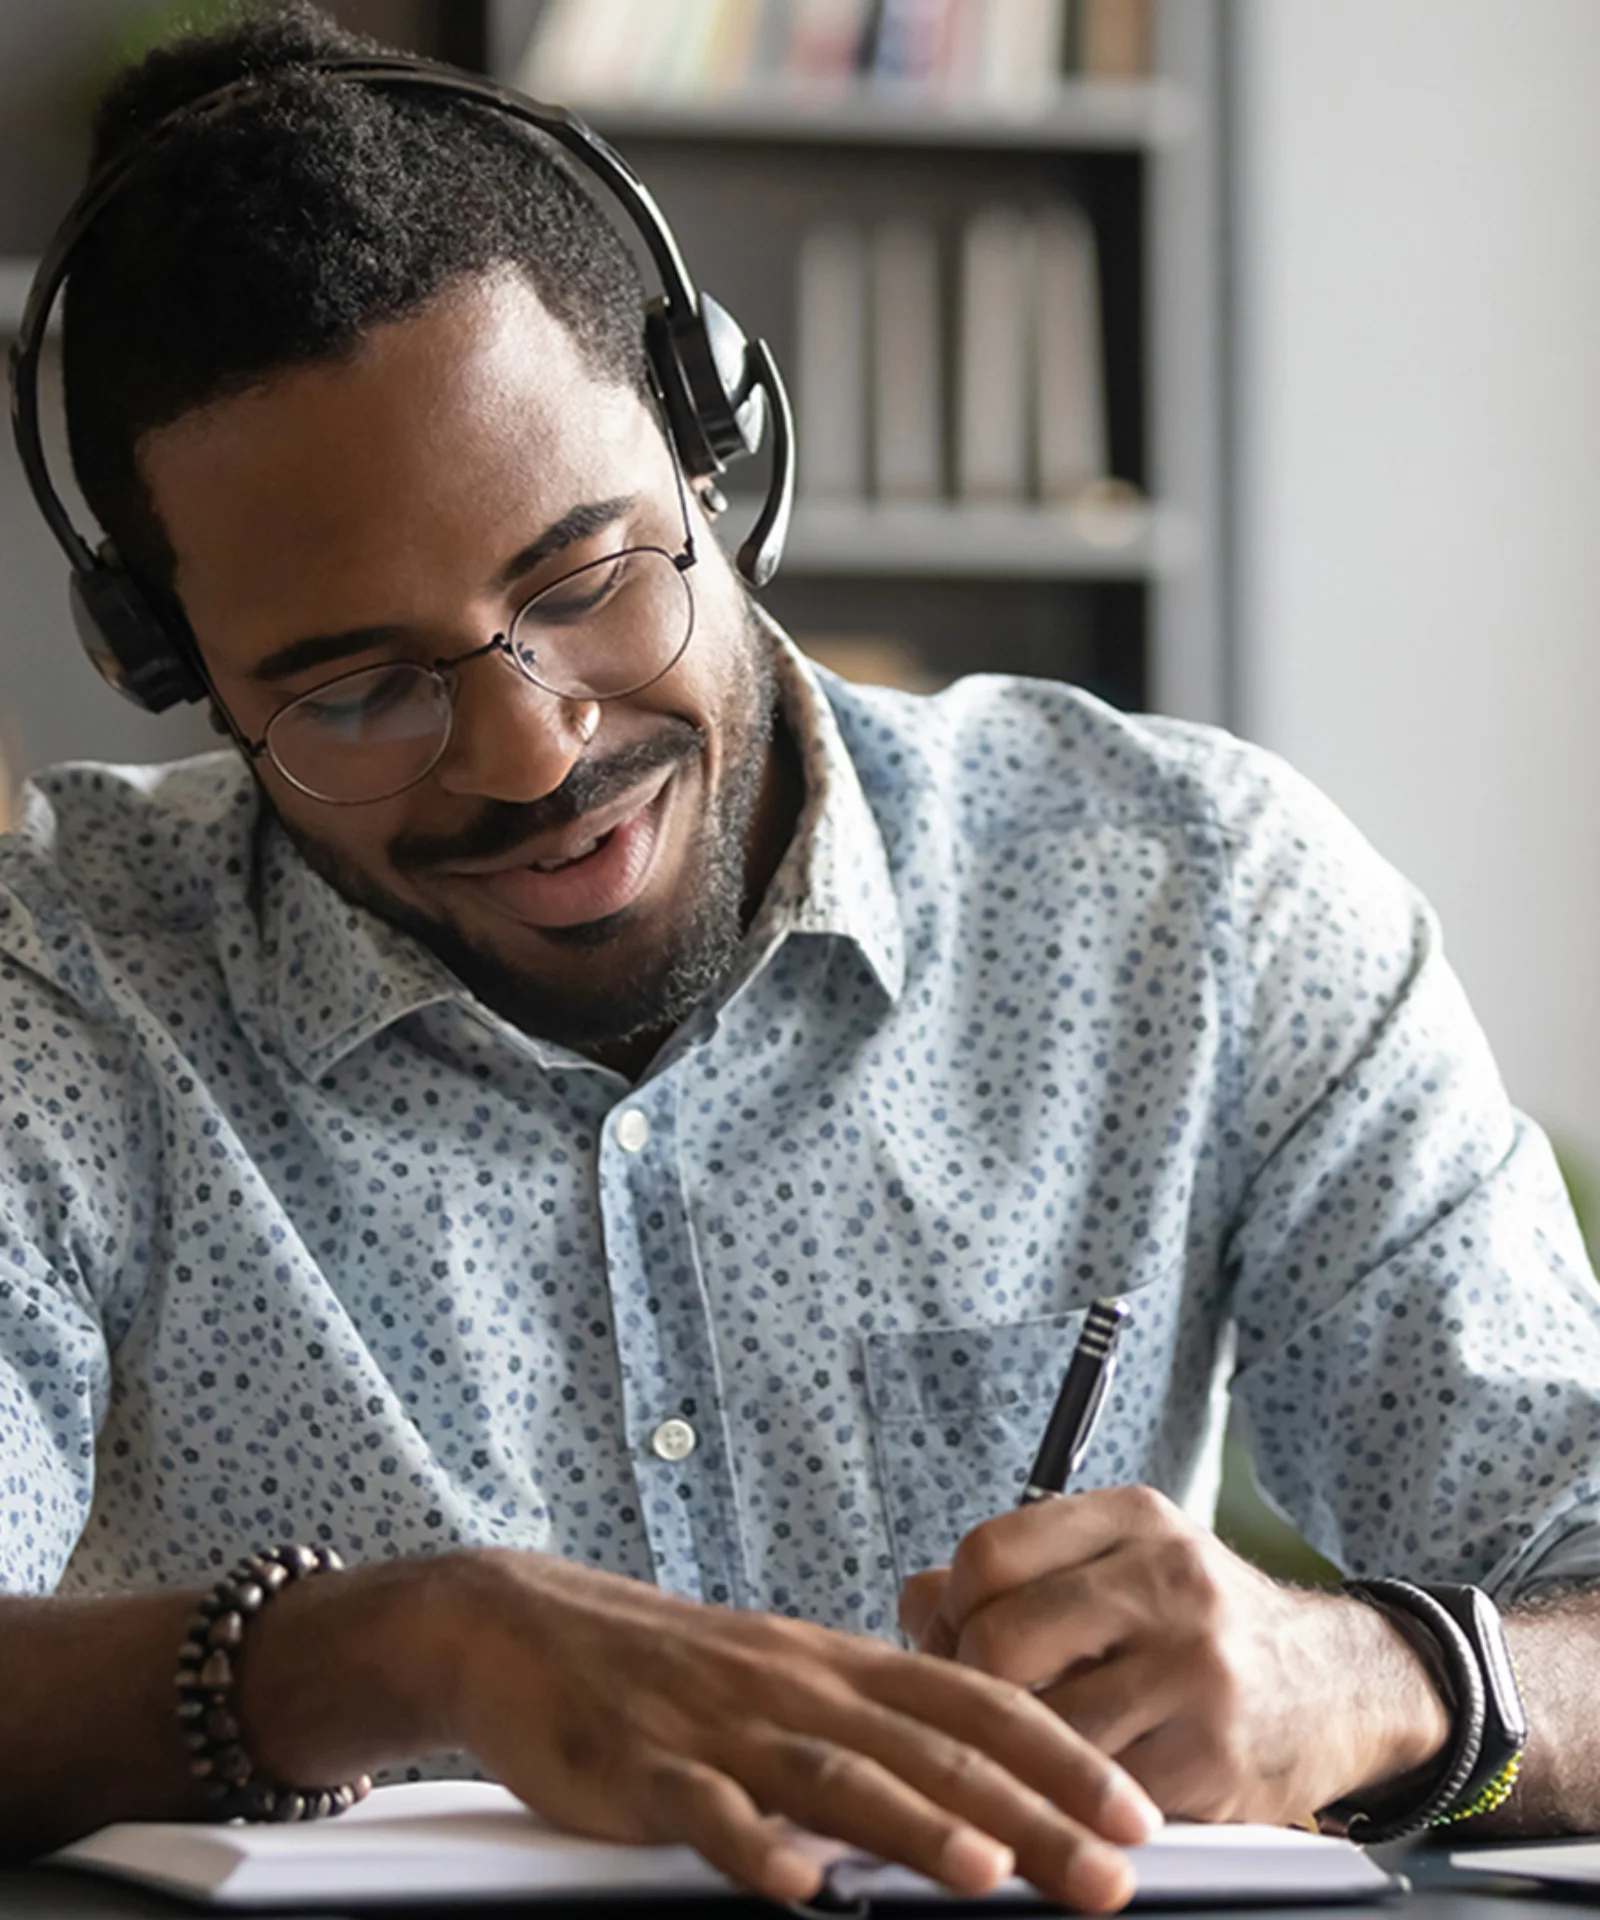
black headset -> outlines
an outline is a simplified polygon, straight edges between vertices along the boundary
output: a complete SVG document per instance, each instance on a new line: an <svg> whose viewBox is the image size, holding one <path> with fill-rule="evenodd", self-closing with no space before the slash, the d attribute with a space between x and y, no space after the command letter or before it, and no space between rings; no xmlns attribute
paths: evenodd
<svg viewBox="0 0 1600 1920"><path fill-rule="evenodd" d="M312 59L300 70L335 75L378 89L413 89L448 95L496 108L553 139L600 180L642 237L663 288L646 309L645 351L681 467L690 480L714 480L732 462L756 453L772 423L771 477L765 500L736 558L740 573L756 588L767 584L781 560L795 493L793 414L781 376L765 340L749 341L729 312L695 287L671 230L648 190L613 148L570 112L448 66L403 56ZM38 366L50 314L84 236L146 156L173 127L261 85L253 76L229 83L165 117L89 181L58 228L37 269L10 357L11 409L15 440L31 492L72 569L69 591L74 627L94 666L117 691L150 712L207 697L195 643L177 607L160 606L119 561L108 541L96 548L77 530L50 476L39 431Z"/></svg>

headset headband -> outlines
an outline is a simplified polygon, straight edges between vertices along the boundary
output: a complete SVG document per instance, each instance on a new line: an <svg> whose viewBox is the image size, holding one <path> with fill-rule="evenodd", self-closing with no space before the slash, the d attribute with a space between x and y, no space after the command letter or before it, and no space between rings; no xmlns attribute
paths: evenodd
<svg viewBox="0 0 1600 1920"><path fill-rule="evenodd" d="M709 478L759 447L769 414L773 425L772 478L764 504L738 555L739 570L757 587L767 583L780 560L795 493L792 417L781 377L765 341L750 342L719 303L697 291L669 226L649 190L611 145L566 108L537 102L510 88L439 63L403 56L317 58L236 79L174 110L118 154L86 184L49 243L36 272L9 357L13 435L31 492L74 573L74 619L96 665L108 679L140 704L159 707L204 691L198 685L178 692L140 690L138 668L123 660L125 615L130 601L140 621L165 626L137 585L78 531L50 475L39 425L38 367L50 315L85 235L149 155L175 133L283 73L299 71L342 77L373 88L429 91L486 105L538 130L575 158L606 187L646 246L663 290L648 306L645 343L681 462L691 478ZM166 653L179 655L193 640L167 632Z"/></svg>

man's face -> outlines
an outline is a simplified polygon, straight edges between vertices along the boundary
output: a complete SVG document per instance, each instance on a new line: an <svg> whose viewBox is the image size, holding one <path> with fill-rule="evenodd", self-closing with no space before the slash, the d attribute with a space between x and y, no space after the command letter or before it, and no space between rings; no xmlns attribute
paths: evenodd
<svg viewBox="0 0 1600 1920"><path fill-rule="evenodd" d="M659 424L634 391L595 382L570 339L522 281L509 274L455 287L418 316L373 329L350 359L290 370L146 436L139 463L176 558L176 585L221 700L246 738L257 739L283 703L350 670L403 659L427 665L463 654L503 631L530 596L568 570L629 545L683 546L683 510ZM308 861L343 893L418 934L485 1000L531 1031L592 1049L667 1029L724 973L738 940L746 888L766 880L790 825L770 774L771 650L701 515L695 510L694 637L676 666L644 690L598 706L562 701L529 682L503 652L488 653L455 673L455 726L445 755L422 781L390 799L339 807L307 797L263 757L255 762L264 789Z"/></svg>

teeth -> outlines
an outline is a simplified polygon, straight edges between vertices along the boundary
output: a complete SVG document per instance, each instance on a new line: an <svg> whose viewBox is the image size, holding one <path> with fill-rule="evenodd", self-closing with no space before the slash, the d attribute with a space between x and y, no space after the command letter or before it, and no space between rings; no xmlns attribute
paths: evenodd
<svg viewBox="0 0 1600 1920"><path fill-rule="evenodd" d="M573 854L551 861L536 861L532 863L534 871L542 873L554 872L587 857L595 851L607 836L601 835Z"/></svg>

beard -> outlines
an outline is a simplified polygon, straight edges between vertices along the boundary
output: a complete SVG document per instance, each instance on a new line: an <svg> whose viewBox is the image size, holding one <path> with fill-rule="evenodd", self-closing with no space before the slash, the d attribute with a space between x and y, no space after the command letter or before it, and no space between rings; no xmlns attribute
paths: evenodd
<svg viewBox="0 0 1600 1920"><path fill-rule="evenodd" d="M603 988L582 985L579 965L570 984L536 977L468 936L448 915L431 915L395 895L338 851L285 819L282 824L308 865L343 896L409 934L434 953L478 1000L523 1031L578 1051L595 1051L670 1031L729 977L753 906L746 899L746 852L776 724L778 691L772 639L747 603L742 611L743 642L723 690L721 726L725 751L722 784L705 801L670 918L652 933L650 943ZM647 739L606 756L578 761L559 788L531 803L490 802L464 831L447 837L400 835L386 851L397 872L422 871L442 861L488 858L592 812L663 766L688 764L705 751L705 731L691 722L671 719ZM540 930L551 947L597 950L615 948L636 931L641 911L631 906L595 922Z"/></svg>

